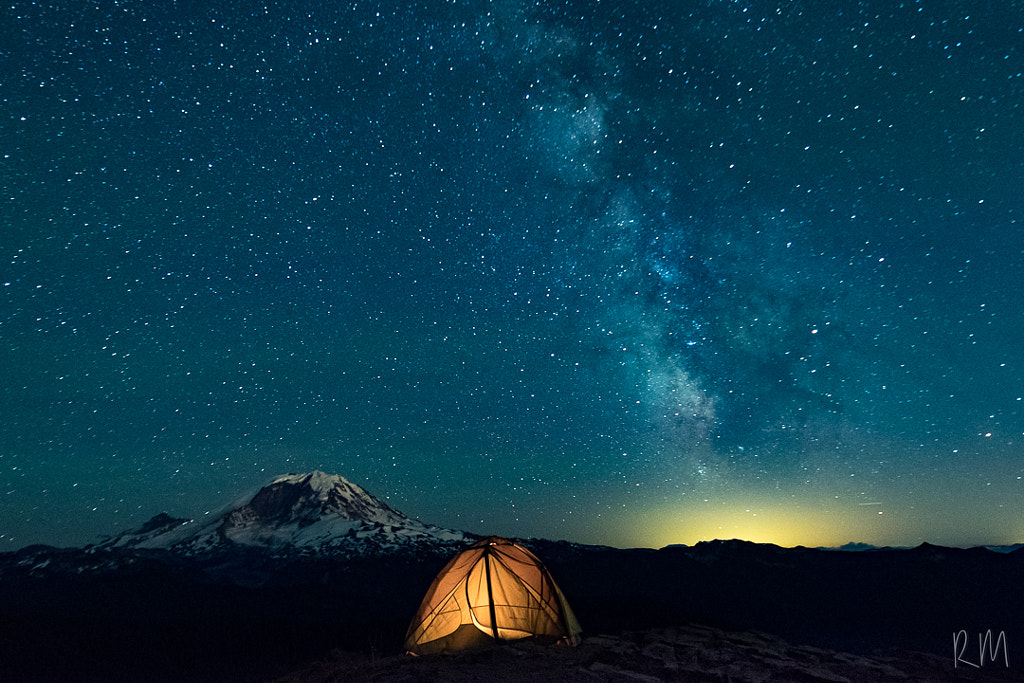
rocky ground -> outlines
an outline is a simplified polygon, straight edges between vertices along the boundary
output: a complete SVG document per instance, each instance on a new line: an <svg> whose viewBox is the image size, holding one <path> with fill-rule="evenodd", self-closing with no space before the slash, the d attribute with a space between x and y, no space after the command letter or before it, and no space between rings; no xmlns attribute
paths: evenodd
<svg viewBox="0 0 1024 683"><path fill-rule="evenodd" d="M416 657L401 655L375 656L370 654L336 651L328 658L279 679L275 683L313 683L375 681L448 681L454 683L474 681L514 682L521 681L611 681L620 682L655 681L726 681L738 683L797 682L922 682L957 680L981 682L1019 680L1019 672L991 664L982 669L954 667L952 658L913 652L877 653L867 657L794 644L757 632L730 632L694 625L609 636L601 635L586 637L579 647L547 647L527 642L463 654Z"/></svg>

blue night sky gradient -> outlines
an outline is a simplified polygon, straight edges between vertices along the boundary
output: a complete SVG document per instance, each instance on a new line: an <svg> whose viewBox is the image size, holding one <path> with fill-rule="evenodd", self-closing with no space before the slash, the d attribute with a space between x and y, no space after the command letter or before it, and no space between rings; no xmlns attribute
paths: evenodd
<svg viewBox="0 0 1024 683"><path fill-rule="evenodd" d="M0 9L0 334L0 550L34 543L81 544L141 523L158 512L199 516L284 473L319 468L344 475L412 516L469 531L633 546L739 537L788 545L1024 542L1024 4L1017 2L576 2L274 3L114 2L46 4L14 0Z"/></svg>

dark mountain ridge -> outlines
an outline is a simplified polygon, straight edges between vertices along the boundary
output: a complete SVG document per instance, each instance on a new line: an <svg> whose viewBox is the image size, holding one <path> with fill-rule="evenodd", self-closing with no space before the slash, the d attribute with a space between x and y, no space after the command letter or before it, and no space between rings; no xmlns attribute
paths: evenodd
<svg viewBox="0 0 1024 683"><path fill-rule="evenodd" d="M399 651L407 624L432 579L453 554L477 537L411 520L341 477L314 473L277 478L244 503L197 522L158 515L138 529L85 548L30 547L0 555L0 680L265 680L323 656L333 648L382 653ZM524 541L550 568L584 627L584 636L698 623L731 631L758 631L810 646L860 653L882 650L916 650L950 658L955 634L1004 633L1012 673L1024 666L1014 646L1024 635L1024 549L1003 552L922 545L916 548L844 552L726 540L654 549L621 549L533 539Z"/></svg>

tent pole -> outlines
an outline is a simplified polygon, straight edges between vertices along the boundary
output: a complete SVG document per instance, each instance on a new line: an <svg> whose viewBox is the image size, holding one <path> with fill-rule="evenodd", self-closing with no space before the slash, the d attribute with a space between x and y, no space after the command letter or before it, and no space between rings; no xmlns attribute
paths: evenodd
<svg viewBox="0 0 1024 683"><path fill-rule="evenodd" d="M484 554L487 594L493 637L496 642L500 642L498 632L498 628L496 620L496 613L492 589L490 566L490 546L484 547Z"/></svg>

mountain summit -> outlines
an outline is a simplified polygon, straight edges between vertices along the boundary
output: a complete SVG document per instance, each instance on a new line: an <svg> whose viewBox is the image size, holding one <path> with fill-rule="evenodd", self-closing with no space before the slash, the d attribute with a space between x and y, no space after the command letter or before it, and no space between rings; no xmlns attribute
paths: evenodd
<svg viewBox="0 0 1024 683"><path fill-rule="evenodd" d="M348 520L402 526L411 520L340 475L329 475L321 471L305 474L292 474L280 476L264 487L246 504L232 511L227 517L224 524L226 534L261 525L285 526L295 524L301 528L325 519L339 518Z"/></svg>
<svg viewBox="0 0 1024 683"><path fill-rule="evenodd" d="M365 554L384 552L411 544L460 543L470 540L464 533L426 524L402 514L342 476L313 471L309 473L282 475L274 479L243 504L232 506L199 520L176 519L164 514L157 515L137 531L123 534L102 545L117 547L163 548L191 555L198 553L241 547L261 548L280 552Z"/></svg>

